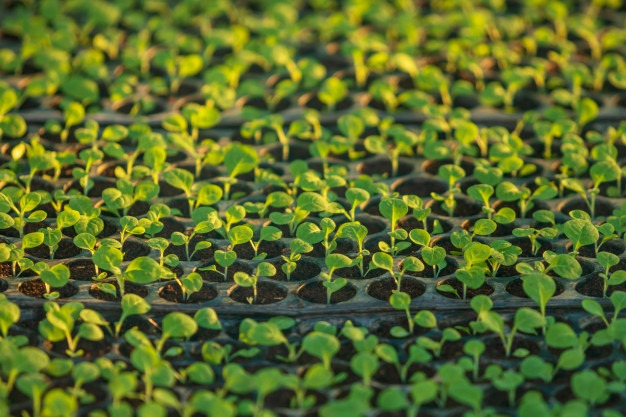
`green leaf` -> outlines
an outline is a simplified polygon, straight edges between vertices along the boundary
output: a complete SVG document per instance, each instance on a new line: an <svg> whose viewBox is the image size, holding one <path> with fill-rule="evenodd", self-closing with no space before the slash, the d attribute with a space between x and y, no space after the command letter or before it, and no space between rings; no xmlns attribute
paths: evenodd
<svg viewBox="0 0 626 417"><path fill-rule="evenodd" d="M582 268L579 263L574 257L569 254L558 254L552 258L550 262L550 268L560 276L560 277L568 279L579 279L582 273Z"/></svg>
<svg viewBox="0 0 626 417"><path fill-rule="evenodd" d="M232 246L233 246L250 242L253 236L253 230L250 226L246 225L240 225L232 228L228 233L228 238Z"/></svg>
<svg viewBox="0 0 626 417"><path fill-rule="evenodd" d="M571 240L574 246L577 251L580 247L596 243L599 238L599 232L590 221L586 221L581 219L571 219L566 222L563 229L564 234Z"/></svg>
<svg viewBox="0 0 626 417"><path fill-rule="evenodd" d="M33 232L25 235L22 241L22 249L26 249L33 248L40 246L44 241L44 234L41 232Z"/></svg>
<svg viewBox="0 0 626 417"><path fill-rule="evenodd" d="M422 229L414 229L410 231L409 236L411 240L412 241L416 244L422 246L428 246L430 243L431 236L428 232Z"/></svg>
<svg viewBox="0 0 626 417"><path fill-rule="evenodd" d="M488 219L478 219L475 223L473 229L473 233L477 235L484 236L488 236L492 234L496 230L497 226L496 222L492 220Z"/></svg>
<svg viewBox="0 0 626 417"><path fill-rule="evenodd" d="M391 305L394 309L403 311L408 309L411 302L411 297L406 293L398 291L394 291L390 297L389 301Z"/></svg>
<svg viewBox="0 0 626 417"><path fill-rule="evenodd" d="M178 338L188 338L195 334L198 329L198 325L194 319L188 315L180 312L173 312L168 314L164 317L162 325L163 333L168 335L169 337Z"/></svg>
<svg viewBox="0 0 626 417"><path fill-rule="evenodd" d="M548 329L546 335L546 342L550 347L562 349L576 347L578 344L578 338L576 334L572 328L565 323L558 322L551 325Z"/></svg>
<svg viewBox="0 0 626 417"><path fill-rule="evenodd" d="M177 168L173 168L173 169L163 172L162 176L165 181L170 185L174 187L182 190L189 194L194 181L193 174L183 169Z"/></svg>
<svg viewBox="0 0 626 417"><path fill-rule="evenodd" d="M131 282L139 284L147 284L159 280L161 277L162 267L155 260L145 256L141 256L131 261L124 272L125 279Z"/></svg>
<svg viewBox="0 0 626 417"><path fill-rule="evenodd" d="M393 273L393 258L389 254L382 252L377 252L372 256L372 260L371 262L376 268L380 268Z"/></svg>
<svg viewBox="0 0 626 417"><path fill-rule="evenodd" d="M95 252L92 258L93 263L102 269L111 272L115 274L119 273L119 266L121 265L123 258L122 252L118 249L113 247L107 246L100 246Z"/></svg>
<svg viewBox="0 0 626 417"><path fill-rule="evenodd" d="M42 281L54 288L59 288L64 286L68 283L70 276L70 272L68 267L62 264L56 264L48 269L41 272L40 277Z"/></svg>
<svg viewBox="0 0 626 417"><path fill-rule="evenodd" d="M476 242L472 242L471 244L467 246L463 253L464 258L469 265L476 265L484 262L490 257L491 253L491 249L488 245Z"/></svg>

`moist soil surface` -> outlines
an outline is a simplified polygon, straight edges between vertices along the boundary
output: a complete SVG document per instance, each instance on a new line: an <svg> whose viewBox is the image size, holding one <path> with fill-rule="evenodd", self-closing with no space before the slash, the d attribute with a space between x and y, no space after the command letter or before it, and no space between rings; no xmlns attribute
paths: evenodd
<svg viewBox="0 0 626 417"><path fill-rule="evenodd" d="M494 292L494 288L486 283L485 282L482 286L476 289L467 288L466 295L468 299L480 294L488 296ZM451 286L456 290L460 297L464 296L463 295L463 284L456 278L449 278L437 284L437 288L438 286L447 284ZM458 297L453 293L443 292L438 289L437 290L440 294L445 296L451 298L457 299Z"/></svg>
<svg viewBox="0 0 626 417"><path fill-rule="evenodd" d="M107 301L121 301L119 289L119 285L115 282L111 282L116 289L117 296L104 292L98 288L94 284L89 290L89 294L93 297L100 300ZM142 297L146 297L148 293L148 289L141 285L135 284L130 282L126 282L124 286L125 288L125 293L132 293L138 295Z"/></svg>
<svg viewBox="0 0 626 417"><path fill-rule="evenodd" d="M159 296L164 299L171 302L186 304L202 303L214 299L218 294L217 290L212 286L206 283L204 283L199 291L190 295L185 299L182 291L180 287L177 283L167 283L159 292Z"/></svg>
<svg viewBox="0 0 626 417"><path fill-rule="evenodd" d="M286 297L288 292L285 288L276 284L269 282L258 282L257 287L257 298L251 302L248 300L253 298L254 292L252 287L243 287L237 286L232 289L229 294L229 297L237 302L249 304L258 304L262 305L275 303L280 301Z"/></svg>
<svg viewBox="0 0 626 417"><path fill-rule="evenodd" d="M19 291L23 294L31 297L38 298L43 298L47 291L45 283L40 279L34 279L32 280L26 281L19 285ZM77 294L79 288L69 283L64 286L59 288L51 288L50 290L51 292L56 291L60 292L59 298L67 298Z"/></svg>
<svg viewBox="0 0 626 417"><path fill-rule="evenodd" d="M316 281L304 285L297 290L297 295L303 299L314 303L323 304L327 304L327 294L326 287L324 286L322 281ZM334 304L346 301L354 297L357 291L355 287L348 283L348 284L338 291L334 292L331 296L330 303Z"/></svg>
<svg viewBox="0 0 626 417"><path fill-rule="evenodd" d="M397 284L394 278L388 277L375 281L367 287L367 293L374 298L384 301L388 301L393 292L397 289ZM415 279L407 277L403 277L401 281L400 291L407 293L412 298L418 297L424 293L426 289L425 285Z"/></svg>

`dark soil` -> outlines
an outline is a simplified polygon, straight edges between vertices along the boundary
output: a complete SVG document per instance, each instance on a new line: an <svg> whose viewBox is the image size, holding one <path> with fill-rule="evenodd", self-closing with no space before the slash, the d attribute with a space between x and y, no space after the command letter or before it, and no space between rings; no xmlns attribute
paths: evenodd
<svg viewBox="0 0 626 417"><path fill-rule="evenodd" d="M183 233L185 232L185 224L171 217L165 217L160 219L160 222L163 223L163 229L159 232L155 234L155 237L160 237L169 239L174 232L178 232Z"/></svg>
<svg viewBox="0 0 626 417"><path fill-rule="evenodd" d="M21 293L30 297L39 298L44 298L44 294L46 294L46 288L45 284L42 280L37 278L21 283L18 288ZM67 298L72 296L78 293L78 288L69 283L64 286L59 288L51 288L51 291L58 291L60 295L59 298Z"/></svg>
<svg viewBox="0 0 626 417"><path fill-rule="evenodd" d="M70 278L74 280L85 281L91 281L96 275L95 265L93 263L90 259L78 259L70 261L66 264L70 271ZM106 272L101 270L100 270L100 272Z"/></svg>
<svg viewBox="0 0 626 417"><path fill-rule="evenodd" d="M195 252L189 261L207 261L213 257L214 253L218 248L213 243L212 246ZM185 248L185 245L176 246L170 243L164 253L166 255L174 254L178 257L180 261L187 261L187 256ZM208 241L207 235L201 234L203 235L197 234L189 241L189 254L192 254L197 243L201 241Z"/></svg>
<svg viewBox="0 0 626 417"><path fill-rule="evenodd" d="M365 160L356 167L359 174L363 174L371 176L376 175L387 177L392 177L392 165L390 159L373 158L375 159ZM397 174L398 177L406 175L412 172L414 168L414 165L404 161L399 161L398 165Z"/></svg>
<svg viewBox="0 0 626 417"><path fill-rule="evenodd" d="M116 233L117 233L117 227L109 220L105 218L102 218L103 222L103 229L98 236L100 238L108 237ZM62 228L62 233L66 236L73 238L78 234L73 227Z"/></svg>
<svg viewBox="0 0 626 417"><path fill-rule="evenodd" d="M603 296L604 280L597 273L580 282L575 285L576 291L581 294L592 297L602 298ZM615 291L626 291L626 282L618 285L612 286L608 286L607 291L607 296L609 296Z"/></svg>
<svg viewBox="0 0 626 417"><path fill-rule="evenodd" d="M612 253L616 255L621 255L626 248L625 244L623 240L614 239L606 242L600 246L598 252L603 252L601 251ZM595 245L587 245L583 246L579 249L579 255L584 257L591 258L596 258ZM572 248L571 241L566 247L570 252Z"/></svg>
<svg viewBox="0 0 626 417"><path fill-rule="evenodd" d="M444 159L440 160L429 160L425 162L422 166L422 170L425 172L436 176L440 167L449 164L453 164L454 161L451 159ZM473 174L474 168L474 164L467 160L461 160L460 166L465 172L467 177Z"/></svg>
<svg viewBox="0 0 626 417"><path fill-rule="evenodd" d="M445 193L448 189L447 184L440 180L432 178L423 178L410 178L396 185L393 190L403 195L416 195L420 197L430 197L432 192L439 194Z"/></svg>
<svg viewBox="0 0 626 417"><path fill-rule="evenodd" d="M100 300L113 302L122 300L121 299L117 282L111 282L115 287L117 292L117 296L114 296L108 293L103 292L94 285L89 289L89 294L93 297ZM130 282L125 282L125 293L132 293L138 295L142 297L146 297L148 293L148 288L142 285L135 284Z"/></svg>
<svg viewBox="0 0 626 417"><path fill-rule="evenodd" d="M485 283L477 289L468 288L466 293L467 299L470 299L479 294L490 296L494 291L494 288ZM444 280L437 284L437 288L441 285L447 284L452 286L458 293L461 298L463 295L463 284L456 278L449 278ZM441 292L437 289L440 294L448 298L458 299L453 293Z"/></svg>
<svg viewBox="0 0 626 417"><path fill-rule="evenodd" d="M393 292L397 289L396 282L393 278L389 277L375 281L367 287L367 293L371 296L379 300L388 301ZM404 277L401 281L400 291L407 293L413 298L415 298L423 294L426 289L425 285L413 278Z"/></svg>
<svg viewBox="0 0 626 417"><path fill-rule="evenodd" d="M287 296L288 292L285 288L273 283L260 281L257 285L257 299L251 303L253 304L260 305L276 303L282 300ZM238 302L248 304L248 298L253 297L253 287L245 287L235 286L229 293L230 298Z"/></svg>
<svg viewBox="0 0 626 417"><path fill-rule="evenodd" d="M320 101L316 94L304 103L304 107L315 109L319 111L323 111L328 107ZM336 103L334 111L337 111L349 109L352 106L353 102L349 96Z"/></svg>
<svg viewBox="0 0 626 417"><path fill-rule="evenodd" d="M477 215L482 213L482 205L479 203L469 199L462 197L458 197L454 200L456 201L456 206L454 210L454 217L469 217ZM447 211L443 209L442 202L433 200L431 200L428 205L432 209L432 213L447 217L449 215Z"/></svg>
<svg viewBox="0 0 626 417"><path fill-rule="evenodd" d="M370 216L365 214L355 216L355 220L359 222L362 225L366 227L368 231L368 235L372 235L384 231L386 228L386 223L380 219L376 217ZM335 221L337 227L345 223L347 223L350 221L345 217L343 216Z"/></svg>
<svg viewBox="0 0 626 417"><path fill-rule="evenodd" d="M309 150L308 146L297 144L290 144L289 149L288 158L288 162L292 162L296 160L307 160L312 156ZM276 144L278 145L273 145L266 149L265 153L263 154L268 155L273 159L279 161L283 161L283 150L282 145Z"/></svg>
<svg viewBox="0 0 626 417"><path fill-rule="evenodd" d="M326 286L325 288L322 281L315 281L301 286L297 291L298 296L307 301L320 304L326 304L327 298ZM340 290L335 292L331 296L331 304L334 304L349 300L355 296L357 291L356 287L355 287L349 283Z"/></svg>
<svg viewBox="0 0 626 417"><path fill-rule="evenodd" d="M492 337L482 340L485 342L486 348L485 352L482 357L496 360L501 359L507 359L502 341L496 337ZM526 337L517 334L514 338L511 350L511 355L518 349L526 349L532 354L537 354L540 350L540 346L534 341Z"/></svg>
<svg viewBox="0 0 626 417"><path fill-rule="evenodd" d="M344 239L340 238L341 239L337 239L337 248L332 253L348 254L353 250L355 246L352 240L348 239ZM313 250L306 255L319 258L325 258L326 254L325 253L325 249L321 242L313 245Z"/></svg>
<svg viewBox="0 0 626 417"><path fill-rule="evenodd" d="M211 282L224 282L223 271L225 270L221 267L217 265L217 271L201 271L200 269L210 265L205 265L198 267L197 272L201 275L204 280ZM245 272L249 274L252 273L252 268L240 262L236 262L228 268L227 275L227 281L233 281L233 277L236 272Z"/></svg>
<svg viewBox="0 0 626 417"><path fill-rule="evenodd" d="M368 271L368 267L371 261L371 256L368 256L363 259L363 268L364 272L368 272L363 276L361 276L361 271L357 265L351 267L341 268L337 269L335 272L337 276L350 279L365 279L374 278L382 275L387 272L383 269L373 269Z"/></svg>
<svg viewBox="0 0 626 417"><path fill-rule="evenodd" d="M489 235L491 237L498 237L511 236L513 229L519 226L514 222L507 224L500 224L496 223L497 226L494 232ZM478 219L472 219L464 221L461 227L465 230L469 231L474 225Z"/></svg>
<svg viewBox="0 0 626 417"><path fill-rule="evenodd" d="M122 251L124 255L123 260L126 261L130 261L139 257L144 256L148 256L151 250L149 246L145 243L141 241L132 239L127 239L124 243L122 247Z"/></svg>
<svg viewBox="0 0 626 417"><path fill-rule="evenodd" d="M115 188L116 185L114 180L110 179L100 178L92 178L94 185L89 191L87 195L90 197L101 197L103 191L108 188ZM74 180L66 185L66 191L73 190L78 190L82 195L83 189L78 180Z"/></svg>
<svg viewBox="0 0 626 417"><path fill-rule="evenodd" d="M388 385L389 384L397 385L398 384L407 383L409 378L416 373L421 372L430 377L434 376L436 373L434 369L427 365L423 364L414 364L409 367L407 374L407 381L402 381L399 373L397 369L393 364L385 363L381 363L381 364L374 376L373 379L382 384Z"/></svg>
<svg viewBox="0 0 626 417"><path fill-rule="evenodd" d="M573 210L581 210L585 212L590 214L590 210L586 202L581 198L573 198L562 205L559 210L561 213L566 214ZM602 198L597 198L595 204L595 217L607 217L612 215L614 208L613 204L609 200Z"/></svg>
<svg viewBox="0 0 626 417"><path fill-rule="evenodd" d="M438 277L442 277L453 274L458 268L458 263L452 258L447 256L446 258L447 266L439 272ZM417 272L408 271L404 273L408 275L423 277L428 278L435 278L435 274L432 267L424 263L425 268L423 271ZM423 262L423 258L419 255L416 257Z"/></svg>
<svg viewBox="0 0 626 417"><path fill-rule="evenodd" d="M202 303L213 299L218 296L218 291L212 286L206 283L205 282L199 291L189 296L187 300L183 299L183 294L180 287L177 283L167 283L158 293L160 297L168 301L178 303L188 304Z"/></svg>
<svg viewBox="0 0 626 417"><path fill-rule="evenodd" d="M302 259L296 263L296 269L291 273L290 277L290 281L301 281L312 278L316 276L321 272L321 268L314 262ZM281 260L277 260L270 262L276 267L276 274L272 277L268 277L277 281L287 281L286 274L283 272L281 266L285 263Z"/></svg>
<svg viewBox="0 0 626 417"><path fill-rule="evenodd" d="M11 262L2 262L0 265L0 277L13 277L13 270ZM16 275L19 275L21 277L28 277L37 275L33 271L29 269L20 274L21 270L19 266L20 265L16 265Z"/></svg>
<svg viewBox="0 0 626 417"><path fill-rule="evenodd" d="M521 248L523 252L518 256L523 257L541 257L546 250L553 250L553 245L548 241L540 238L537 240L540 247L539 248L536 254L533 255L532 250L532 244L529 238L516 237L509 240L510 243Z"/></svg>
<svg viewBox="0 0 626 417"><path fill-rule="evenodd" d="M267 254L265 259L269 259L279 257L283 252L285 248L285 245L279 241L267 242L269 241L262 241L259 246L258 250L258 254L266 253ZM237 257L240 259L244 259L249 260L253 259L255 255L252 245L248 242L240 245L236 245L233 250L237 253Z"/></svg>
<svg viewBox="0 0 626 417"><path fill-rule="evenodd" d="M524 291L523 286L523 282L521 278L516 278L506 285L506 290L508 293L518 297L525 298L529 298ZM555 280L556 285L556 289L554 297L558 296L563 293L564 289L562 284Z"/></svg>
<svg viewBox="0 0 626 417"><path fill-rule="evenodd" d="M2 279L0 279L0 292L2 292L6 291L9 287L8 282L6 280Z"/></svg>
<svg viewBox="0 0 626 417"><path fill-rule="evenodd" d="M509 202L498 200L492 206L496 211L502 208L508 207L514 210L517 218L521 218L521 212L517 201ZM533 207L527 210L525 214L526 218L532 218L533 213L539 210L550 210L550 207L544 202L540 200L533 200Z"/></svg>
<svg viewBox="0 0 626 417"><path fill-rule="evenodd" d="M76 246L70 239L62 239L59 243L58 248L55 252L53 258L51 258L50 253L50 249L47 245L42 244L36 247L25 250L25 253L31 256L36 257L42 259L64 259L74 257L81 253L81 249Z"/></svg>
<svg viewBox="0 0 626 417"><path fill-rule="evenodd" d="M112 343L106 339L99 341L91 341L84 339L82 339L78 342L76 351L83 350L84 352L82 358L89 360L101 357L109 353L112 347ZM52 351L60 355L65 356L65 352L68 347L66 341L56 342L53 343L46 340L43 344L48 351Z"/></svg>
<svg viewBox="0 0 626 417"><path fill-rule="evenodd" d="M36 232L41 228L45 228L49 226L45 221L44 222L30 223L24 223L24 235L29 233ZM0 230L0 235L7 237L15 238L19 238L19 233L16 229L12 228L9 228Z"/></svg>
<svg viewBox="0 0 626 417"><path fill-rule="evenodd" d="M414 229L423 229L423 222L418 220L412 215L408 215L403 217L397 221L397 227L401 228L409 232ZM435 219L429 216L426 221L429 232L433 230L435 222L436 220L443 230L443 232L447 232L451 230L453 226L450 222L442 219Z"/></svg>

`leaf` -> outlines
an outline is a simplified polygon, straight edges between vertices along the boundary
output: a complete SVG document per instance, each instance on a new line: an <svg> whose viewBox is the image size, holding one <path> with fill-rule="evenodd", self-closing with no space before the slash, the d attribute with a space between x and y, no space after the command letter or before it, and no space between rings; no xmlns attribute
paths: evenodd
<svg viewBox="0 0 626 417"><path fill-rule="evenodd" d="M214 309L209 307L206 307L197 311L194 316L194 320L197 322L200 327L207 329L216 330L221 330L222 326Z"/></svg>
<svg viewBox="0 0 626 417"><path fill-rule="evenodd" d="M389 254L382 252L376 252L372 257L371 263L377 268L380 268L393 273L393 258Z"/></svg>
<svg viewBox="0 0 626 417"><path fill-rule="evenodd" d="M546 335L546 342L550 347L562 349L576 347L578 344L578 338L576 334L572 328L565 323L558 322L551 325L548 329Z"/></svg>
<svg viewBox="0 0 626 417"><path fill-rule="evenodd" d="M198 326L195 320L188 315L180 312L173 312L166 315L163 320L162 327L163 334L175 338L188 338L197 332Z"/></svg>
<svg viewBox="0 0 626 417"><path fill-rule="evenodd" d="M198 192L196 204L200 206L204 205L208 206L213 205L217 203L222 199L223 193L222 189L218 186L213 184L207 184L202 187Z"/></svg>
<svg viewBox="0 0 626 417"><path fill-rule="evenodd" d="M297 200L297 204L300 209L310 212L318 212L325 211L327 206L327 200L318 193L310 192L304 192L298 196Z"/></svg>
<svg viewBox="0 0 626 417"><path fill-rule="evenodd" d="M237 257L236 253L232 250L224 251L220 250L216 250L214 254L215 259L218 264L223 267L229 267L236 261Z"/></svg>
<svg viewBox="0 0 626 417"><path fill-rule="evenodd" d="M139 284L147 284L159 280L161 277L161 266L154 259L144 256L133 259L124 272L125 279L131 282Z"/></svg>
<svg viewBox="0 0 626 417"><path fill-rule="evenodd" d="M259 157L254 148L236 143L232 143L226 151L224 157L224 164L230 177L233 178L239 175L252 171L259 163Z"/></svg>
<svg viewBox="0 0 626 417"><path fill-rule="evenodd" d="M472 242L471 244L467 246L463 253L464 258L469 265L476 265L486 261L490 257L491 253L491 249L488 245L476 242Z"/></svg>
<svg viewBox="0 0 626 417"><path fill-rule="evenodd" d="M596 243L599 238L599 232L590 221L586 221L581 219L571 219L566 222L563 229L564 234L571 240L574 246L577 251L580 247Z"/></svg>
<svg viewBox="0 0 626 417"><path fill-rule="evenodd" d="M92 262L100 268L113 273L117 274L123 259L123 254L119 249L112 247L104 246L100 246L95 252L92 257Z"/></svg>
<svg viewBox="0 0 626 417"><path fill-rule="evenodd" d="M33 248L40 246L44 241L44 234L41 232L33 232L25 235L22 241L22 249L26 249Z"/></svg>
<svg viewBox="0 0 626 417"><path fill-rule="evenodd" d="M477 235L483 236L487 236L492 234L496 230L497 226L496 222L490 219L478 219L475 223L473 229L473 233Z"/></svg>
<svg viewBox="0 0 626 417"><path fill-rule="evenodd" d="M426 230L420 229L414 229L410 231L409 236L411 240L412 241L416 244L422 246L428 246L430 243L431 236L430 235Z"/></svg>
<svg viewBox="0 0 626 417"><path fill-rule="evenodd" d="M569 254L558 254L554 256L550 262L550 268L560 276L560 277L568 279L578 279L582 274L582 268L579 263L574 257Z"/></svg>
<svg viewBox="0 0 626 417"><path fill-rule="evenodd" d="M126 293L122 298L121 305L123 313L127 316L136 315L140 315L145 314L150 311L151 307L149 303L142 297L138 295L130 293Z"/></svg>
<svg viewBox="0 0 626 417"><path fill-rule="evenodd" d="M379 204L379 209L382 215L391 222L395 224L397 220L404 216L408 213L408 207L407 203L403 200L398 198L392 198L384 197Z"/></svg>
<svg viewBox="0 0 626 417"><path fill-rule="evenodd" d="M398 291L394 291L390 297L389 301L392 307L397 310L403 310L403 311L408 309L411 302L411 297L406 293Z"/></svg>
<svg viewBox="0 0 626 417"><path fill-rule="evenodd" d="M68 283L70 276L70 272L68 267L62 264L56 264L48 269L41 272L40 277L42 281L54 288L59 288L64 286Z"/></svg>
<svg viewBox="0 0 626 417"><path fill-rule="evenodd" d="M584 299L582 302L582 306L585 311L593 315L604 319L605 317L604 311L602 307L597 301L590 299Z"/></svg>
<svg viewBox="0 0 626 417"><path fill-rule="evenodd" d="M253 229L248 225L240 225L232 228L228 233L228 238L232 246L233 246L250 242L253 236Z"/></svg>
<svg viewBox="0 0 626 417"><path fill-rule="evenodd" d="M166 171L162 173L163 179L170 185L174 187L182 190L189 193L193 184L194 180L193 174L183 169L179 168L173 168L173 169Z"/></svg>

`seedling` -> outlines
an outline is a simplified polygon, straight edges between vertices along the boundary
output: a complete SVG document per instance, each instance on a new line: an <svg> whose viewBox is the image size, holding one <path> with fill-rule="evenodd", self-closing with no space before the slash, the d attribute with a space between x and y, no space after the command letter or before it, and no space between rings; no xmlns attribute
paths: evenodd
<svg viewBox="0 0 626 417"><path fill-rule="evenodd" d="M413 334L415 324L421 327L429 329L437 327L437 320L433 313L427 310L420 311L411 318L410 307L411 299L409 295L401 291L395 290L390 297L389 302L394 309L403 311L405 312L409 328L408 331L400 326L394 326L390 331L392 336L400 338L403 338Z"/></svg>
<svg viewBox="0 0 626 417"><path fill-rule="evenodd" d="M104 339L104 333L101 326L108 324L96 311L84 308L83 303L73 302L68 303L61 306L52 302L47 302L44 306L46 313L46 318L39 323L39 332L43 337L51 342L58 342L65 341L67 344L66 354L71 357L81 357L85 352L77 347L81 339L92 341L98 341ZM80 319L81 323L77 324Z"/></svg>
<svg viewBox="0 0 626 417"><path fill-rule="evenodd" d="M524 186L520 188L508 181L501 182L496 188L496 195L498 199L507 202L517 201L521 218L526 218L527 213L534 207L534 200L548 200L553 198L558 194L558 190L554 184L538 178L536 181L538 183L538 187L533 191Z"/></svg>
<svg viewBox="0 0 626 417"><path fill-rule="evenodd" d="M118 285L118 291L111 283L97 283L96 287L102 291L115 297L118 296L117 292L119 291L119 297L123 298L125 294L125 285L126 281L138 284L147 284L159 280L162 275L168 275L163 273L163 268L154 260L145 256L134 258L123 271L121 267L123 256L122 252L117 248L113 246L105 246L101 245L95 252L92 259L95 265L102 269L111 273L114 277Z"/></svg>
<svg viewBox="0 0 626 417"><path fill-rule="evenodd" d="M58 264L50 266L43 262L37 262L32 268L33 271L38 274L45 285L46 291L43 297L49 300L55 300L60 297L60 293L57 291L52 291L53 288L62 288L69 282L70 274L69 268L62 264Z"/></svg>
<svg viewBox="0 0 626 417"><path fill-rule="evenodd" d="M619 257L616 255L609 252L599 252L596 257L596 259L603 268L603 272L598 275L603 279L603 298L607 298L607 293L609 286L619 285L626 282L626 271L622 270L618 270L611 273L610 269L619 263Z"/></svg>
<svg viewBox="0 0 626 417"><path fill-rule="evenodd" d="M531 334L536 334L536 329L545 326L545 318L538 312L529 308L522 307L516 310L513 325L507 334L505 328L504 319L497 313L492 311L493 303L489 297L483 295L479 295L471 299L472 309L478 314L478 322L485 326L487 330L494 332L498 335L502 343L505 354L508 357L512 354L517 357L524 356L525 352L521 350L512 351L513 342L518 331Z"/></svg>
<svg viewBox="0 0 626 417"><path fill-rule="evenodd" d="M402 199L394 197L390 197L384 196L379 203L379 210L384 217L389 220L391 231L388 233L390 240L389 244L383 241L379 242L379 247L381 251L388 253L394 256L400 252L410 247L410 243L405 241L409 234L403 229L397 229L397 221L406 215L409 207L406 202Z"/></svg>
<svg viewBox="0 0 626 417"><path fill-rule="evenodd" d="M432 198L436 201L441 202L443 210L447 212L448 216L453 217L456 207L456 195L460 193L461 191L457 183L461 179L465 177L465 171L459 166L451 164L447 164L440 167L438 171L438 177L444 179L448 184L448 191L445 196L435 193L431 193Z"/></svg>
<svg viewBox="0 0 626 417"><path fill-rule="evenodd" d="M424 265L420 260L413 256L405 257L402 262L399 271L397 265L394 269L394 261L391 255L383 252L377 252L372 256L372 260L369 267L369 270L378 268L383 269L390 273L396 284L396 290L401 291L401 281L405 272L420 272L424 270Z"/></svg>
<svg viewBox="0 0 626 417"><path fill-rule="evenodd" d="M323 284L326 289L326 298L327 304L331 303L332 294L340 290L347 285L347 280L344 278L339 278L333 279L333 275L336 269L353 266L354 262L353 260L346 256L341 254L331 254L325 257L325 262L328 272L323 272L319 275L325 280Z"/></svg>
<svg viewBox="0 0 626 417"><path fill-rule="evenodd" d="M237 285L243 287L252 287L253 291L253 296L247 298L248 303L253 304L257 303L258 292L257 289L258 279L261 277L270 277L275 275L276 271L275 266L267 262L260 262L256 269L256 272L251 275L244 272L236 272L234 275L234 280Z"/></svg>
<svg viewBox="0 0 626 417"><path fill-rule="evenodd" d="M600 186L604 183L614 181L622 177L622 173L617 163L612 159L607 159L595 163L591 166L589 173L592 179L592 188L586 189L580 180L573 178L566 178L562 180L563 186L568 189L580 195L588 206L591 217L595 217L596 200L600 190Z"/></svg>
<svg viewBox="0 0 626 417"><path fill-rule="evenodd" d="M302 240L295 238L290 243L290 247L288 256L282 254L281 257L285 263L281 267L282 271L285 273L287 281L290 281L291 275L297 267L297 262L301 260L302 253L307 253L313 251L313 246Z"/></svg>

